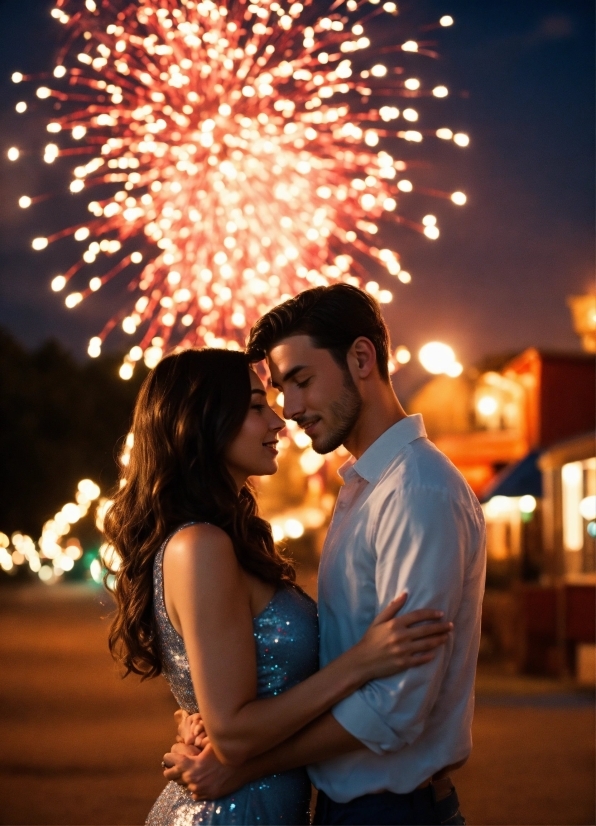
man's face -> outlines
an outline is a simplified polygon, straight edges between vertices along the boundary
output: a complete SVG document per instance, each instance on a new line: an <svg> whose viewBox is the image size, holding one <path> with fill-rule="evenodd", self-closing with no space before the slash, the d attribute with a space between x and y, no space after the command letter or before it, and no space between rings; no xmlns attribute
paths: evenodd
<svg viewBox="0 0 596 826"><path fill-rule="evenodd" d="M284 398L283 416L287 419L293 419L302 427L310 438L315 451L322 454L331 452L345 442L357 422L362 406L362 399L347 368L342 369L334 359L330 351L314 347L309 336L297 335L282 340L267 354L273 385L282 391Z"/></svg>

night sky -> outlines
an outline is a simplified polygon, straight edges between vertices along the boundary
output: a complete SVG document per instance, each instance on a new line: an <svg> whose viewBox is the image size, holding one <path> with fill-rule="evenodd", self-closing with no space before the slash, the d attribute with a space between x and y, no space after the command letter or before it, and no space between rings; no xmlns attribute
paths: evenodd
<svg viewBox="0 0 596 826"><path fill-rule="evenodd" d="M447 84L452 95L421 107L421 125L445 126L471 134L471 145L466 149L430 139L415 150L428 167L420 173L430 186L451 191L461 188L469 197L463 209L446 202L412 197L402 211L418 218L430 211L437 215L442 236L435 243L403 228L395 240L404 268L413 273L412 285L400 285L387 278L383 286L395 286L393 303L385 309L394 342L415 349L432 338L450 343L465 366L491 354L518 351L528 346L576 351L579 347L565 302L565 296L593 289L594 72L593 3L584 0L411 0L401 3L396 25L416 36L415 25L452 13L457 25L424 36L438 40L439 62L417 58L418 76ZM71 312L64 308L63 296L50 292L49 279L75 261L74 242L66 241L39 254L30 251L31 238L82 220L88 195L79 201L69 194L23 211L16 205L19 195L53 190L64 193L69 182L68 163L59 161L49 170L40 159L40 150L49 140L42 117L45 107L22 116L13 111L17 100L35 101L35 84L16 86L9 79L13 71L32 72L52 68L61 27L51 19L47 0L0 0L0 324L31 348L49 337L57 338L79 358L84 358L88 339L99 331L125 294L125 283L102 290ZM12 144L32 151L15 164L6 161L6 151ZM124 341L115 337L112 346L121 347Z"/></svg>

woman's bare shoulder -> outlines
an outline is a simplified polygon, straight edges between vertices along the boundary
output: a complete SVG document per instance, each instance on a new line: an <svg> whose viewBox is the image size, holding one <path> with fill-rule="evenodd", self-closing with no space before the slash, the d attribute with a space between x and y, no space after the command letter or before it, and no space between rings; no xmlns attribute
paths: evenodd
<svg viewBox="0 0 596 826"><path fill-rule="evenodd" d="M232 543L228 534L221 528L215 525L204 522L198 522L185 527L175 533L168 543L168 547L182 548L191 547L193 548L213 546L222 547L227 544L232 548Z"/></svg>
<svg viewBox="0 0 596 826"><path fill-rule="evenodd" d="M206 523L197 523L181 529L169 540L165 552L165 564L179 568L194 570L207 568L220 570L231 569L235 571L239 568L231 539L225 531L217 526Z"/></svg>
<svg viewBox="0 0 596 826"><path fill-rule="evenodd" d="M187 643L198 630L190 631L191 624L200 618L200 628L212 634L215 627L228 620L232 616L250 615L250 596L230 538L225 531L213 525L197 524L183 529L174 535L166 546L163 563L165 600L168 613L181 636L189 635Z"/></svg>

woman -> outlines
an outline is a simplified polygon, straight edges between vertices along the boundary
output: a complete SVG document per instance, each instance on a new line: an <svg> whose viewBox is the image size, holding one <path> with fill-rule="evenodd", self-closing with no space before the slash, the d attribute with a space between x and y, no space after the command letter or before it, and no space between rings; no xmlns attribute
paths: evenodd
<svg viewBox="0 0 596 826"><path fill-rule="evenodd" d="M249 477L276 473L277 437L285 422L267 405L265 389L243 353L206 349L186 351L166 358L149 374L137 398L133 421L134 443L123 483L106 518L105 534L121 558L115 584L117 611L110 635L111 652L131 671L147 679L163 672L181 709L193 714L199 710L212 747L221 762L237 765L274 747L370 680L427 662L449 634L448 624L435 622L408 629L408 617L391 618L404 601L398 601L376 619L360 643L318 672L318 629L315 603L294 584L294 568L275 549L269 524L258 516ZM196 801L179 785L168 783L148 816L150 826L193 824L307 824L310 784L303 768L253 782L220 800ZM437 619L438 611L410 617L410 622Z"/></svg>

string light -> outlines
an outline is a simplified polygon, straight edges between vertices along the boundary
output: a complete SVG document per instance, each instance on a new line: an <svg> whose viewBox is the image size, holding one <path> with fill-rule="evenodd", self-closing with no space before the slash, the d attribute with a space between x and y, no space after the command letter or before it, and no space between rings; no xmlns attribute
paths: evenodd
<svg viewBox="0 0 596 826"><path fill-rule="evenodd" d="M56 582L66 572L72 570L76 561L82 557L82 550L77 540L65 540L74 525L87 514L92 505L100 496L100 487L90 479L83 479L78 484L74 502L67 502L54 516L43 525L42 532L37 545L31 537L20 532L14 532L10 538L4 533L0 531L0 568L8 573L16 566L20 566L26 563L31 571L39 576L42 581L49 584Z"/></svg>

